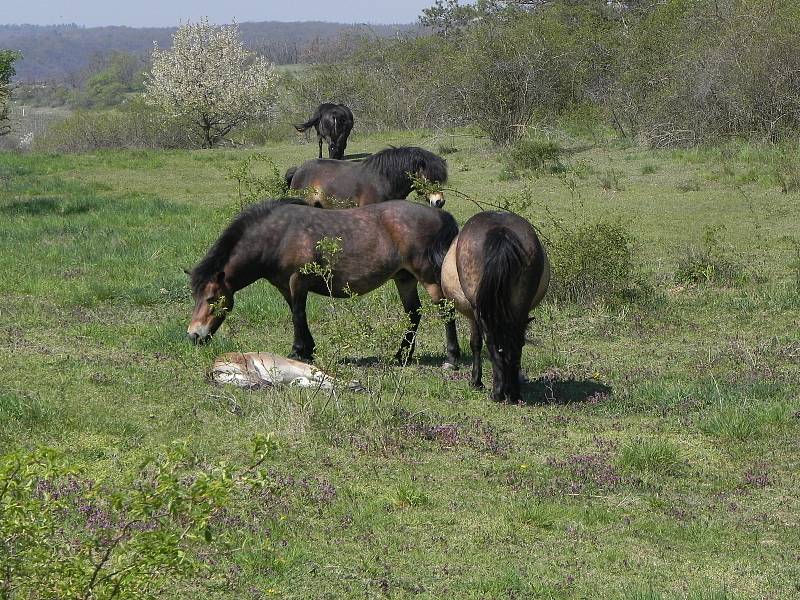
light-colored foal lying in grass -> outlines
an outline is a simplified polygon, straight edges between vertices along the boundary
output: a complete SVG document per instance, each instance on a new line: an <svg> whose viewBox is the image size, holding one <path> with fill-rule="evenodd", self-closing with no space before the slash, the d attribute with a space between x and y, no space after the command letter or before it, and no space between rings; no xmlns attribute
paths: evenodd
<svg viewBox="0 0 800 600"><path fill-rule="evenodd" d="M340 383L312 365L299 361L282 357L269 352L225 353L216 358L211 369L211 379L218 384L231 384L245 388L253 388L286 384L299 387L331 390ZM365 391L357 381L346 384L347 389L355 391Z"/></svg>

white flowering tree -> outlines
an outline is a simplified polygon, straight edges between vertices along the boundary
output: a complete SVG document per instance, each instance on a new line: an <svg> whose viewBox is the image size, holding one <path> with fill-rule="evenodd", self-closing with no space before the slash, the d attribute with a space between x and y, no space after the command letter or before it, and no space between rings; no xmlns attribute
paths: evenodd
<svg viewBox="0 0 800 600"><path fill-rule="evenodd" d="M207 18L195 23L187 23L179 27L174 35L172 49L164 50L155 45L152 57L152 69L146 81L145 99L169 115L185 120L190 126L192 134L203 147L210 148L225 138L231 131L249 120L271 116L277 76L271 63L246 49L240 40L237 25L217 26L209 24Z"/></svg>

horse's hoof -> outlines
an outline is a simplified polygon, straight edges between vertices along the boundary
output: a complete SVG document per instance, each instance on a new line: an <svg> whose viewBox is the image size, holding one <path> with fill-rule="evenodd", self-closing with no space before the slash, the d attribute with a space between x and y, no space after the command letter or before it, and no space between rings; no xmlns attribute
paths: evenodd
<svg viewBox="0 0 800 600"><path fill-rule="evenodd" d="M289 359L295 360L311 364L313 361L313 355L302 355L297 353L293 351L288 356Z"/></svg>
<svg viewBox="0 0 800 600"><path fill-rule="evenodd" d="M480 382L476 383L475 382L471 382L471 387L476 390L484 390L485 388L484 384Z"/></svg>

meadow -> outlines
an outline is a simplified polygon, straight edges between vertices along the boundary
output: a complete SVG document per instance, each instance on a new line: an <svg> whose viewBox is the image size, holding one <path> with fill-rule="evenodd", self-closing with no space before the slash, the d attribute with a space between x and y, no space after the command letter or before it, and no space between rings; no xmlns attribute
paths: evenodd
<svg viewBox="0 0 800 600"><path fill-rule="evenodd" d="M201 464L246 463L251 438L272 433L278 447L269 460L269 490L242 499L212 526L228 534L232 549L209 561L210 569L161 591L163 597L246 598L552 598L697 599L788 598L800 595L800 213L793 163L781 150L735 142L717 148L657 151L605 138L563 136L566 152L558 168L510 173L506 156L469 131L354 134L347 152L371 152L392 144L414 144L445 152L451 174L450 186L481 202L498 204L510 197L529 199L525 214L535 224L602 218L621 225L635 237L632 255L646 295L616 302L548 299L534 313L523 355L525 405L498 405L469 387L469 366L443 373L443 327L432 318L423 319L414 363L404 368L387 366L380 357L397 349L389 335L346 338L377 331L402 311L392 286L351 302L310 297L308 321L331 368L363 381L370 393L339 392L336 396L293 389L236 390L211 386L205 376L215 355L231 350L290 352L290 313L276 290L263 281L239 293L233 314L210 345L195 347L183 339L192 304L183 269L195 265L241 204L224 170L256 150L116 151L69 155L0 153L0 262L6 283L0 308L0 454L51 446L100 485L126 487L143 460L174 442L186 443ZM316 155L316 145L291 140L260 147L282 170ZM445 208L462 223L479 209L471 200L450 192ZM458 321L463 355L469 354L465 322ZM486 359L484 381L492 376Z"/></svg>

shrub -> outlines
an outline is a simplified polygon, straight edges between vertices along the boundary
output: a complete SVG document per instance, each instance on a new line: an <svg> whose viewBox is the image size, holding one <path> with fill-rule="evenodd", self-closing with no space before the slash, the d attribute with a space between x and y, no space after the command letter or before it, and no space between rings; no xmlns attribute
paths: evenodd
<svg viewBox="0 0 800 600"><path fill-rule="evenodd" d="M614 302L633 298L642 287L642 281L634 265L634 237L622 223L602 220L583 224L573 228L565 228L554 235L548 248L553 271L550 295L570 301L585 303L596 301Z"/></svg>
<svg viewBox="0 0 800 600"><path fill-rule="evenodd" d="M236 181L239 209L243 210L247 205L258 202L267 198L282 198L289 193L288 186L283 176L268 154L256 153L225 168L225 179ZM263 175L256 174L257 170L266 173Z"/></svg>
<svg viewBox="0 0 800 600"><path fill-rule="evenodd" d="M217 544L217 529L214 520L239 490L263 485L267 475L256 468L274 451L274 443L268 438L256 440L253 467L238 470L225 466L203 468L180 446L173 447L164 455L143 465L136 480L125 486L108 486L86 478L68 464L65 458L50 450L0 456L0 563L3 567L2 597L7 598L156 598L167 582L186 577L206 566L199 549Z"/></svg>
<svg viewBox="0 0 800 600"><path fill-rule="evenodd" d="M104 149L133 149L186 148L192 146L182 126L176 121L169 119L148 107L140 99L135 99L117 109L98 111L77 111L65 119L52 125L43 136L34 141L35 149L53 152L88 152Z"/></svg>
<svg viewBox="0 0 800 600"><path fill-rule="evenodd" d="M536 172L543 172L549 168L555 171L561 167L559 159L563 154L563 150L556 142L546 139L525 139L519 141L506 152L506 158L512 169L530 170Z"/></svg>
<svg viewBox="0 0 800 600"><path fill-rule="evenodd" d="M699 246L693 245L688 247L679 260L674 276L676 282L684 284L712 284L717 283L730 284L739 283L745 280L746 274L739 261L734 257L721 244L718 236L724 229L723 225L706 226Z"/></svg>

